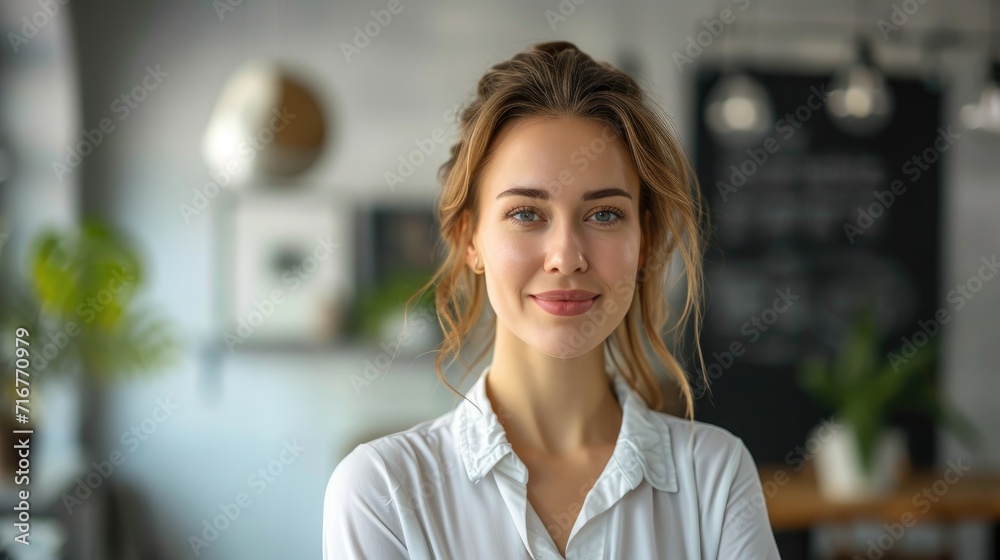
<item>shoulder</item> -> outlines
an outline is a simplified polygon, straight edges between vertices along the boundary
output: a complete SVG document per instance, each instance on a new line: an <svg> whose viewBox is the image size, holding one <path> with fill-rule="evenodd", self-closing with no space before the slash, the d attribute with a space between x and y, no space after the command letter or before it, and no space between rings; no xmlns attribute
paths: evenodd
<svg viewBox="0 0 1000 560"><path fill-rule="evenodd" d="M681 418L660 412L655 412L650 416L669 437L670 454L676 469L679 484L694 489L700 494L725 492L734 485L744 484L748 480L756 479L758 475L754 460L742 439L727 429L713 424Z"/></svg>
<svg viewBox="0 0 1000 560"><path fill-rule="evenodd" d="M420 423L409 429L386 435L357 445L337 464L328 480L324 497L324 512L329 519L354 516L358 507L368 511L380 518L387 515L396 515L395 510L408 508L408 504L398 494L408 480L438 463L448 444L443 436L450 422L450 412L437 418Z"/></svg>
<svg viewBox="0 0 1000 560"><path fill-rule="evenodd" d="M392 485L408 472L427 467L427 463L436 462L445 457L452 446L451 427L454 410L436 418L419 423L408 429L385 435L358 445L339 462L332 474L328 486L328 494L339 490L349 492L363 485L369 488L385 488Z"/></svg>
<svg viewBox="0 0 1000 560"><path fill-rule="evenodd" d="M651 411L651 418L670 434L672 450L674 454L691 460L699 464L711 463L718 460L724 460L745 451L746 447L743 440L727 429L710 423L682 418L661 412Z"/></svg>
<svg viewBox="0 0 1000 560"><path fill-rule="evenodd" d="M413 514L410 504L400 492L397 475L370 441L358 445L339 462L329 478L323 499L322 546L324 560L374 557L400 559L407 558L407 533Z"/></svg>
<svg viewBox="0 0 1000 560"><path fill-rule="evenodd" d="M754 460L742 439L725 428L704 422L685 419L655 411L651 418L670 435L670 445L681 491L694 496L700 519L699 530L707 551L716 551L706 556L718 558L779 558L768 518L759 474Z"/></svg>
<svg viewBox="0 0 1000 560"><path fill-rule="evenodd" d="M324 507L328 512L332 507L353 504L358 498L363 498L367 501L377 501L380 494L384 498L391 486L391 481L384 462L369 443L360 443L339 462L330 476L325 490Z"/></svg>
<svg viewBox="0 0 1000 560"><path fill-rule="evenodd" d="M435 418L419 423L408 429L389 434L367 442L373 452L377 453L385 464L402 472L415 468L426 467L428 462L437 462L450 456L454 451L453 425L456 411L452 410Z"/></svg>

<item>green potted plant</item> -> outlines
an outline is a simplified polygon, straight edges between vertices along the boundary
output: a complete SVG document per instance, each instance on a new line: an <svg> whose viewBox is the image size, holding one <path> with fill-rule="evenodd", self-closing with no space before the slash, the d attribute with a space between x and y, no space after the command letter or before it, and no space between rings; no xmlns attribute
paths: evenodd
<svg viewBox="0 0 1000 560"><path fill-rule="evenodd" d="M874 497L889 491L897 484L906 464L906 442L902 431L887 426L891 415L906 410L927 414L938 424L951 429L965 441L974 442L975 434L969 423L944 403L940 393L930 377L930 368L937 353L938 339L928 336L925 345L907 344L883 355L880 350L881 337L877 330L874 306L864 311L849 333L846 342L835 359L810 358L801 363L798 382L804 390L835 411L836 425L844 427L832 434L815 431L812 438L821 443L814 455L819 489L829 498L841 501L859 500Z"/></svg>
<svg viewBox="0 0 1000 560"><path fill-rule="evenodd" d="M178 344L168 323L154 310L139 303L137 297L145 280L140 260L129 238L99 221L89 219L77 227L66 230L50 229L41 232L28 243L26 263L22 270L15 266L5 266L0 272L0 371L3 385L0 395L6 410L13 411L18 387L16 362L18 337L26 342L30 365L22 379L29 382L30 424L9 424L15 421L13 413L0 415L3 432L9 436L12 429L29 428L43 416L41 393L47 385L58 380L91 380L101 383L157 370L175 360ZM0 246L0 259L5 247ZM8 230L0 223L0 231Z"/></svg>
<svg viewBox="0 0 1000 560"><path fill-rule="evenodd" d="M371 289L362 291L355 312L357 328L360 335L370 341L393 344L400 341L400 349L405 352L424 351L440 341L441 336L434 310L434 287L429 288L416 303L409 308L404 332L403 323L404 309L409 298L425 284L432 273L422 269L402 269L388 276Z"/></svg>

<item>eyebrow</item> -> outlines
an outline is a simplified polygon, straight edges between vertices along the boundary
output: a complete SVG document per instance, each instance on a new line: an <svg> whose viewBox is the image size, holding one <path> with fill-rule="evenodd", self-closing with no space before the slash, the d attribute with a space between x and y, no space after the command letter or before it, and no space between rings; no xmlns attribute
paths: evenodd
<svg viewBox="0 0 1000 560"><path fill-rule="evenodd" d="M495 198L499 199L508 196L522 196L544 200L550 199L550 192L544 189L521 187L515 187L502 192ZM615 196L623 196L629 199L633 199L632 195L622 188L614 187L611 187L602 189L590 191L583 193L581 199L586 201Z"/></svg>

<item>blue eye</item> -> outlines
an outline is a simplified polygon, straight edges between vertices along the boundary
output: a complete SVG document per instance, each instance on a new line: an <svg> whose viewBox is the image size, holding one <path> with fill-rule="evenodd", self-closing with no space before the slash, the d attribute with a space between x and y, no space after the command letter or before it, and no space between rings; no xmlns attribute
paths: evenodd
<svg viewBox="0 0 1000 560"><path fill-rule="evenodd" d="M608 226L615 225L621 221L624 217L624 212L616 208L608 207L599 210L592 215L592 217L596 217L600 215L608 215L612 216L608 220L602 219L594 220L603 226Z"/></svg>
<svg viewBox="0 0 1000 560"><path fill-rule="evenodd" d="M591 218L598 217L598 219L592 220L587 220L597 223L603 227L608 227L617 225L624 219L625 215L624 211L614 207L604 207L591 214ZM517 225L522 226L541 220L537 212L529 207L518 207L507 211L504 215L508 220Z"/></svg>
<svg viewBox="0 0 1000 560"><path fill-rule="evenodd" d="M526 214L534 216L535 214L536 213L530 210L521 210L519 211L515 212L511 215L514 216L522 216ZM522 219L518 219L518 221L535 221L530 219L526 220Z"/></svg>
<svg viewBox="0 0 1000 560"><path fill-rule="evenodd" d="M516 207L506 212L504 215L509 221L519 226L524 226L536 221L535 219L520 219L525 215L530 215L534 217L538 217L535 211L527 207Z"/></svg>

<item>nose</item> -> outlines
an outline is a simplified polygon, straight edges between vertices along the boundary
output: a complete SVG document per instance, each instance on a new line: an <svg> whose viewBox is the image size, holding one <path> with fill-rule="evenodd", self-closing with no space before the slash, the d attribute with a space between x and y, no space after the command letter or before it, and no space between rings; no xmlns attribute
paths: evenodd
<svg viewBox="0 0 1000 560"><path fill-rule="evenodd" d="M544 267L547 272L557 272L568 275L577 272L586 272L588 265L585 255L585 244L580 231L572 224L566 223L560 226L553 226L545 241L546 247L546 255Z"/></svg>

